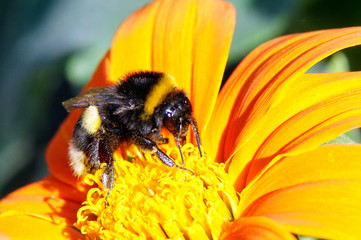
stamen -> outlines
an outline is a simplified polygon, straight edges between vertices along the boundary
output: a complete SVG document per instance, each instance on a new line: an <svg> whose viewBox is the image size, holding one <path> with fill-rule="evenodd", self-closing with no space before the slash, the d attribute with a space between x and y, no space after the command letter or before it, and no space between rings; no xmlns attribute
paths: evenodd
<svg viewBox="0 0 361 240"><path fill-rule="evenodd" d="M96 239L166 239L170 238L183 239L217 239L233 220L237 210L238 197L225 172L224 164L215 163L206 156L200 158L197 150L192 144L188 143L182 149L185 162L184 167L195 172L193 173L176 168L170 168L161 162L156 156L147 154L143 155L134 154L134 158L131 162L121 159L115 160L115 176L114 187L108 196L101 182L102 170L97 171L94 175L89 175L85 178L89 184L96 183L100 186L91 189L87 195L87 199L78 212L78 219L75 225L84 234ZM181 162L177 147L166 146L165 152L179 163Z"/></svg>

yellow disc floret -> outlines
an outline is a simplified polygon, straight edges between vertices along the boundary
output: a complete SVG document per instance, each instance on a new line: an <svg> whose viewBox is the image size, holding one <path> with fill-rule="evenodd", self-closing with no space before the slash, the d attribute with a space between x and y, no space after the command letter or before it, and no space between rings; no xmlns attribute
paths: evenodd
<svg viewBox="0 0 361 240"><path fill-rule="evenodd" d="M109 193L104 189L100 180L102 175L101 169L93 175L87 175L86 179L91 185L94 181L99 185L88 192L87 199L78 212L78 219L75 225L84 234L94 239L218 239L220 235L229 225L233 221L238 203L238 197L225 172L223 164L216 163L207 157L199 158L199 154L192 144L186 144L182 149L185 159L185 167L192 170L194 174L186 170L175 168L171 169L154 156L146 154L143 158L142 154L136 154L131 162L119 159L115 163L115 178L114 187ZM177 148L168 148L167 154L176 160L180 158Z"/></svg>

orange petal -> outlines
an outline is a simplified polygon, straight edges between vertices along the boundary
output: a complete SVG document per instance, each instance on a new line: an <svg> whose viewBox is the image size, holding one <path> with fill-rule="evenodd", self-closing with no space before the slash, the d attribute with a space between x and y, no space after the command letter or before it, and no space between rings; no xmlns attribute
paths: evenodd
<svg viewBox="0 0 361 240"><path fill-rule="evenodd" d="M281 225L276 223L269 219L262 217L248 217L244 218L239 218L231 225L229 229L223 233L221 239L224 240L240 239L245 240L274 239L272 240L295 240L296 238L291 234Z"/></svg>
<svg viewBox="0 0 361 240"><path fill-rule="evenodd" d="M233 7L229 3L218 0L171 0L167 1L155 1L130 16L119 28L114 38L111 50L111 80L116 81L130 71L151 70L166 72L174 76L180 86L189 94L194 107L195 114L201 131L206 126L215 103L229 51L231 39L235 22L235 13Z"/></svg>
<svg viewBox="0 0 361 240"><path fill-rule="evenodd" d="M263 117L273 103L269 100L279 87L283 84L287 84L296 80L310 68L314 64L335 52L348 47L359 45L361 41L361 28L345 28L297 34L285 36L275 39L262 45L247 56L237 68L225 85L222 89L209 125L209 130L205 136L204 140L207 152L212 156L217 157L217 161L225 161L230 157L237 147L243 144L251 138L253 130L247 127L253 121L261 121Z"/></svg>
<svg viewBox="0 0 361 240"><path fill-rule="evenodd" d="M272 103L262 117L256 118L248 122L245 128L245 139L243 135L239 137L239 147L233 157L233 160L229 167L229 173L235 180L238 175L237 185L241 186L252 180L274 157L281 155L293 155L315 148L349 130L361 126L361 72L352 72L350 73L312 74L305 74L300 77L297 82L283 85L277 89L269 100Z"/></svg>
<svg viewBox="0 0 361 240"><path fill-rule="evenodd" d="M0 239L83 239L80 233L72 226L76 219L77 210L81 207L81 203L86 197L74 188L62 182L51 176L48 176L42 180L19 189L0 200Z"/></svg>
<svg viewBox="0 0 361 240"><path fill-rule="evenodd" d="M50 173L54 176L64 182L77 187L79 190L83 191L86 189L73 174L68 162L68 143L72 135L73 129L81 114L81 110L76 110L68 115L68 116L59 128L55 135L50 142L47 148L46 153L46 159ZM91 80L84 89L95 86L106 85L108 80L110 64L109 59L109 52L103 59L99 65L93 76Z"/></svg>
<svg viewBox="0 0 361 240"><path fill-rule="evenodd" d="M14 211L28 215L36 216L59 222L64 222L68 224L73 224L76 220L76 212L80 207L86 196L81 193L71 186L64 183L51 176L49 176L40 181L25 186L8 195L0 201L0 212Z"/></svg>
<svg viewBox="0 0 361 240"><path fill-rule="evenodd" d="M7 240L22 240L27 239L27 240L50 239L55 240L62 239L85 239L85 237L77 230L70 225L62 223L58 223L35 216L27 215L16 212L8 212L5 214L0 214L0 239Z"/></svg>
<svg viewBox="0 0 361 240"><path fill-rule="evenodd" d="M256 216L264 216L282 224L291 232L298 234L326 239L361 239L361 233L359 226L361 219L361 163L360 159L361 145L328 145L315 150L297 156L287 157L275 162L243 190L239 207L241 217Z"/></svg>

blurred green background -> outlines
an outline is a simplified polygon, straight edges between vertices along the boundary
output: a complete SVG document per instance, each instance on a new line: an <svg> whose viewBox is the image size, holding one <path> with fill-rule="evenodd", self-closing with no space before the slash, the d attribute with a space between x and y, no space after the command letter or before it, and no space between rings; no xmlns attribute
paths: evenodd
<svg viewBox="0 0 361 240"><path fill-rule="evenodd" d="M89 0L1 0L0 5L0 100L1 107L0 130L0 197L21 186L40 179L48 174L44 158L44 152L47 144L67 114L60 103L77 94L96 68L98 63L109 47L114 33L118 25L131 13L148 2L144 0L132 1L110 0L105 1ZM361 25L361 2L357 0L346 1L326 0L237 0L232 0L237 10L237 24L225 77L229 75L242 58L254 48L263 42L284 34L321 29ZM361 62L360 48L354 48L339 53L315 66L311 71L335 71L360 70ZM343 136L335 141L344 142L360 141L360 131L354 131L348 136Z"/></svg>

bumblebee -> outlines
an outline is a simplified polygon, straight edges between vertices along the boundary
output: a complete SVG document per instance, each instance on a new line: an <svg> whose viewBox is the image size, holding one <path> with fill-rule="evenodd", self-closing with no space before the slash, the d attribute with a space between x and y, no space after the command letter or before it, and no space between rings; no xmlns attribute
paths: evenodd
<svg viewBox="0 0 361 240"><path fill-rule="evenodd" d="M185 92L178 88L173 77L165 73L149 71L147 72L138 72L130 74L116 84L106 87L98 87L89 89L79 95L64 102L63 105L68 112L78 108L85 108L75 127L69 145L70 166L76 175L83 175L87 173L91 173L100 168L102 163L106 163L102 179L105 188L109 190L113 188L114 173L113 158L114 151L123 143L134 144L144 152L154 153L163 163L170 167L174 167L190 170L183 167L184 163L181 147L181 143L186 137L189 125L192 127L200 154L202 157L200 136L196 121L192 113L192 106ZM160 134L161 128L166 128L175 138L182 160L182 166L178 165L165 153L159 149L158 144L166 144L169 140Z"/></svg>

